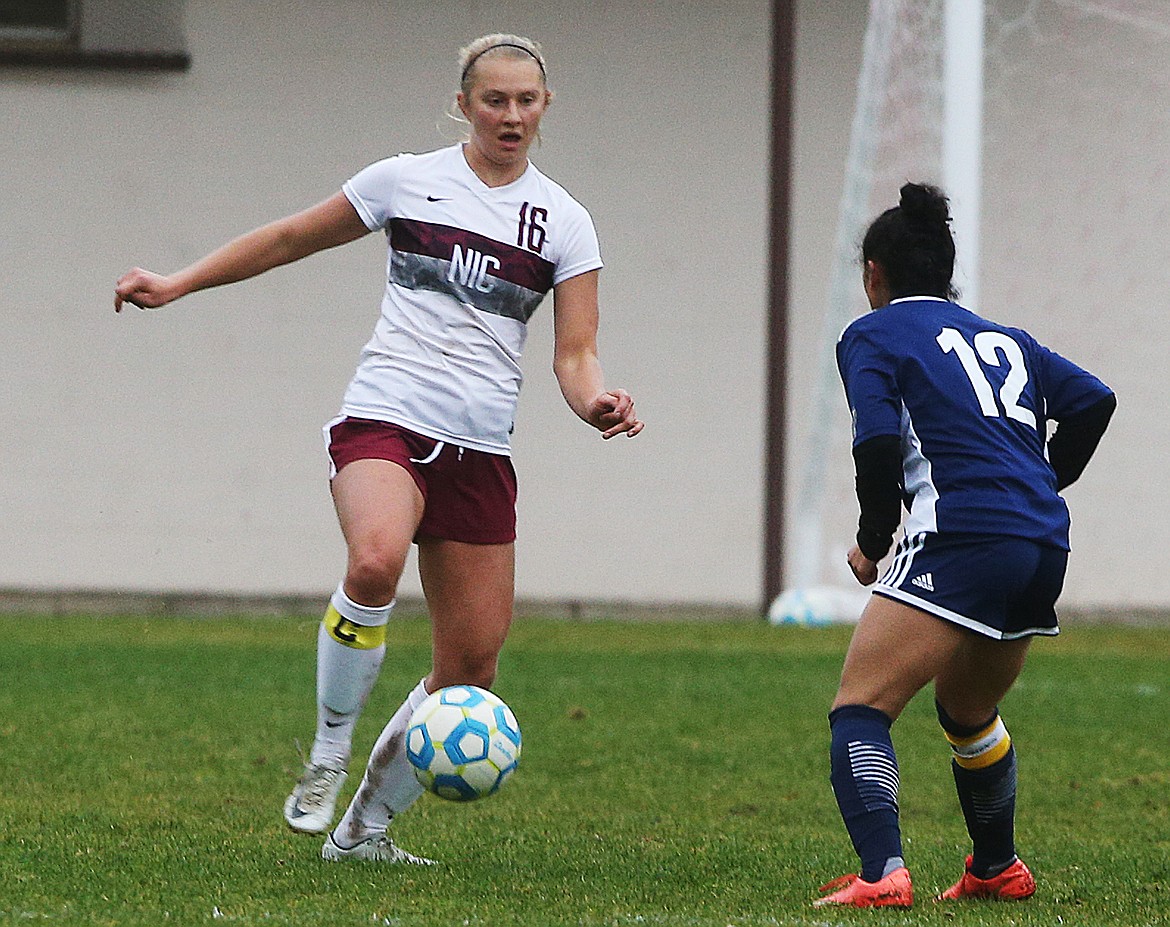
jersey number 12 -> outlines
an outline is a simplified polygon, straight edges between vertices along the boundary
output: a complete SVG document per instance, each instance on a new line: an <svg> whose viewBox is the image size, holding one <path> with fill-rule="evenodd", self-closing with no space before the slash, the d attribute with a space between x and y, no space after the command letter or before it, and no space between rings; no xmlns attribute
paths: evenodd
<svg viewBox="0 0 1170 927"><path fill-rule="evenodd" d="M1007 362L1008 372L999 393L999 399L1003 406L1003 413L1010 418L1035 428L1037 424L1034 412L1018 403L1028 380L1028 372L1022 351L1017 342L1003 332L981 331L974 336L974 347L968 343L960 332L952 328L944 328L936 339L944 353L954 353L958 357L975 393L984 417L1000 417L1000 411L993 388L983 370L979 360L992 367L1002 367L1000 351Z"/></svg>

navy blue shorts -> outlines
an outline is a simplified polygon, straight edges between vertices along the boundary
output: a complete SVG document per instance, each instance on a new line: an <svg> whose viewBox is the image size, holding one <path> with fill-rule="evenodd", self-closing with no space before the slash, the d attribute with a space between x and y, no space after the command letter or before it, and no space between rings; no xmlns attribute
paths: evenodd
<svg viewBox="0 0 1170 927"><path fill-rule="evenodd" d="M1033 635L1054 635L1059 633L1055 604L1061 592L1066 571L1068 551L1020 538L976 535L946 535L923 533L901 540L891 565L874 586L875 593L904 603L994 639L1013 639Z"/></svg>

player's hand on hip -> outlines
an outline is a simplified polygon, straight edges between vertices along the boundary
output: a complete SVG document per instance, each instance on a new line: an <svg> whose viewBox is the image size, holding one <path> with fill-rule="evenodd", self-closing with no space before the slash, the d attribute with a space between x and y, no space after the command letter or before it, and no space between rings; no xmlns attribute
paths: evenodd
<svg viewBox="0 0 1170 927"><path fill-rule="evenodd" d="M128 303L142 309L152 309L161 307L181 295L176 289L170 277L157 274L138 268L133 268L122 276L116 283L114 307L116 312L120 312L124 304Z"/></svg>
<svg viewBox="0 0 1170 927"><path fill-rule="evenodd" d="M875 582L878 576L878 564L864 555L856 545L849 550L847 557L849 565L854 575L862 585L869 585Z"/></svg>
<svg viewBox="0 0 1170 927"><path fill-rule="evenodd" d="M601 394L594 399L589 410L588 421L601 432L604 439L608 439L616 435L623 433L632 438L643 430L644 424L636 415L633 398L624 389L616 389Z"/></svg>

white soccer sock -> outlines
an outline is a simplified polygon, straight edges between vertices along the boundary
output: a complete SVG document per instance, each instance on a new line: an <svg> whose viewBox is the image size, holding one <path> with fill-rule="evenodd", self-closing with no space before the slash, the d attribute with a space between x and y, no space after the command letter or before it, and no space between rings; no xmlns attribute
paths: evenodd
<svg viewBox="0 0 1170 927"><path fill-rule="evenodd" d="M361 783L335 831L339 844L349 847L384 831L393 816L403 812L421 796L424 790L416 778L406 754L406 734L410 718L428 695L424 680L418 683L384 728L373 749Z"/></svg>
<svg viewBox="0 0 1170 927"><path fill-rule="evenodd" d="M379 607L369 607L353 602L339 585L332 598L318 631L317 654L317 727L310 763L345 768L350 757L354 726L377 678L385 652L385 628L395 602Z"/></svg>

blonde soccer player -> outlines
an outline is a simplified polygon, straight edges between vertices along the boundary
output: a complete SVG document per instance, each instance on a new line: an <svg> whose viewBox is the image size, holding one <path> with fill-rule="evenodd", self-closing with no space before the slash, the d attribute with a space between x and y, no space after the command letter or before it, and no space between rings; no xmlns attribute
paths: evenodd
<svg viewBox="0 0 1170 927"><path fill-rule="evenodd" d="M459 52L456 107L467 125L466 141L423 154L402 154L371 163L321 203L239 237L184 270L165 276L134 268L117 282L115 303L155 309L196 290L232 283L380 230L387 237L387 268L381 315L346 392L337 418L325 427L333 498L348 554L346 571L327 608L317 639L317 731L304 773L283 806L288 825L298 831L328 835L321 853L328 859L426 863L393 845L386 826L422 793L405 757L404 740L408 718L429 692L456 683L492 686L513 610L516 479L510 456L510 437L522 376L519 364L530 318L549 291L553 292L554 371L567 405L605 438L637 435L644 429L629 392L606 386L597 352L599 245L587 210L528 160L551 100L546 59L537 43L518 35L491 34L473 41ZM338 826L333 828L335 806L347 773L355 724L383 662L386 629L410 545L418 547L418 564L433 631L433 664L387 724L374 746L362 781Z"/></svg>

